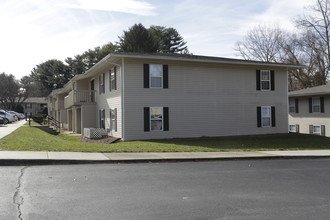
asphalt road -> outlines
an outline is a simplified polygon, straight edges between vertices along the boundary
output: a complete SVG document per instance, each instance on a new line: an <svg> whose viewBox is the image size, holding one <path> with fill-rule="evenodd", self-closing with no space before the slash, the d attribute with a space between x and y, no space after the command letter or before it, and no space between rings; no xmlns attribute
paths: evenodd
<svg viewBox="0 0 330 220"><path fill-rule="evenodd" d="M329 219L330 213L330 159L310 159L308 160L262 160L168 163L128 164L76 165L13 167L9 166L0 167L0 219L31 219L35 220L56 219L139 219L143 220L168 219L297 219Z"/></svg>

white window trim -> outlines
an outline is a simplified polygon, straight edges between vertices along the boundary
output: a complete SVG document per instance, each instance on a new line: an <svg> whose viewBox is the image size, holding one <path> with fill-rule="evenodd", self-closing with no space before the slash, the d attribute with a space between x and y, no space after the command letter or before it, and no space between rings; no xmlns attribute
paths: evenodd
<svg viewBox="0 0 330 220"><path fill-rule="evenodd" d="M320 113L321 111L321 101L320 97L312 97L312 113ZM319 111L314 111L314 106L318 106L319 107ZM314 100L318 100L319 102L319 104L318 105L314 105Z"/></svg>
<svg viewBox="0 0 330 220"><path fill-rule="evenodd" d="M159 132L164 131L164 108L160 106L152 106L154 107L149 107L149 125L150 131L155 132ZM152 130L151 122L154 120L151 119L152 109L153 108L160 108L162 111L162 129L160 130Z"/></svg>
<svg viewBox="0 0 330 220"><path fill-rule="evenodd" d="M156 87L152 86L152 80L150 79L154 78L150 75L152 75L151 72L151 66L154 65L158 65L162 67L163 68L163 65L161 64L149 64L149 88L157 88L155 89L159 88L162 89L163 87L163 79L164 75L163 70L162 68L161 78L160 76L161 80L161 85L160 87Z"/></svg>
<svg viewBox="0 0 330 220"><path fill-rule="evenodd" d="M321 135L322 131L321 130L321 125L313 125L313 132L312 133L316 135ZM319 132L314 132L314 127L319 127Z"/></svg>
<svg viewBox="0 0 330 220"><path fill-rule="evenodd" d="M112 117L112 111L115 111L116 108L111 108L110 111L110 130L114 132L115 132L114 124L116 124L117 120L117 115L114 116L116 117Z"/></svg>
<svg viewBox="0 0 330 220"><path fill-rule="evenodd" d="M271 89L271 74L270 70L261 70L260 73L260 87L261 91L270 91ZM267 72L269 76L269 80L263 80L262 78L262 74L263 72ZM263 89L263 83L261 82L269 82L269 88L267 89Z"/></svg>
<svg viewBox="0 0 330 220"><path fill-rule="evenodd" d="M116 82L116 77L115 68L113 68L115 67L111 68L109 76L109 88L111 88L111 92L113 90L118 90L116 89L118 88L114 89L114 85L113 87L114 82ZM113 80L112 78L112 74L114 75Z"/></svg>
<svg viewBox="0 0 330 220"><path fill-rule="evenodd" d="M296 113L296 106L295 99L289 99L289 113ZM293 108L293 111L290 111L291 108Z"/></svg>
<svg viewBox="0 0 330 220"><path fill-rule="evenodd" d="M261 127L272 127L272 117L271 106L261 106ZM269 117L265 117L262 115L263 109L264 108L265 108L269 109L270 115ZM264 118L269 118L270 124L269 122L269 126L264 126L264 122L263 124Z"/></svg>

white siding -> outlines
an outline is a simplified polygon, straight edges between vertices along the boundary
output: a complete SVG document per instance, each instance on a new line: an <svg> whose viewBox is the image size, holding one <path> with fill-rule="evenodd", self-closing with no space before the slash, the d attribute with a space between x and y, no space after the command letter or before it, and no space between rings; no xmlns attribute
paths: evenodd
<svg viewBox="0 0 330 220"><path fill-rule="evenodd" d="M143 60L125 59L125 96L124 100L125 104L125 140L184 137L217 136L280 133L288 133L287 97L287 76L285 68L280 69L268 68L269 69L275 70L275 91L256 91L256 70L266 68L258 66L253 67L249 66L240 66L196 63L188 62L168 62L153 60ZM167 64L169 67L169 89L143 88L143 63ZM169 131L159 132L144 132L144 128L143 107L161 106L169 107ZM275 106L276 110L276 127L268 128L257 128L257 106Z"/></svg>
<svg viewBox="0 0 330 220"><path fill-rule="evenodd" d="M109 134L110 135L118 138L122 138L122 134L121 117L122 114L121 109L121 69L118 65L116 68L116 75L117 79L116 81L117 89L115 90L109 91L109 78L110 74L109 73L110 69L114 66L110 65L109 65L105 67L98 71L99 74L95 76L94 81L95 79L95 90L97 90L96 99L97 103L97 107L96 116L97 121L96 123L97 127L100 127L99 122L99 110L101 109L105 109L105 128L108 129ZM109 130L110 128L110 109L114 109L112 108L117 108L117 132ZM99 94L99 75L103 73L105 73L105 93Z"/></svg>

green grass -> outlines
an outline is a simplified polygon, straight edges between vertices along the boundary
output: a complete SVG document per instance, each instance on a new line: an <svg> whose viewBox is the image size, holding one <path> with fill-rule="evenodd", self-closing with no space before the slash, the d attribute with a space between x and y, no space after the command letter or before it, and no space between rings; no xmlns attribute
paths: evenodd
<svg viewBox="0 0 330 220"><path fill-rule="evenodd" d="M149 141L141 141L121 142L113 144L101 144L80 142L78 136L70 136L61 134L58 136L51 135L35 127L24 126L18 129L9 135L0 140L0 150L31 151L62 151L85 152L192 152L215 151L248 151L271 150L290 150L325 149L330 149L330 138L311 135L295 134L262 135L254 136L223 137L209 138L206 137L202 138L155 140Z"/></svg>

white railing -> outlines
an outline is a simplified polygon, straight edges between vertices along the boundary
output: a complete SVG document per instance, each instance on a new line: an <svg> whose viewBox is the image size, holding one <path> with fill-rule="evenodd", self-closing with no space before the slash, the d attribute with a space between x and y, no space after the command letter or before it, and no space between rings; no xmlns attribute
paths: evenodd
<svg viewBox="0 0 330 220"><path fill-rule="evenodd" d="M72 90L64 99L64 107L67 108L68 108L74 105L94 104L96 103L96 91L94 90Z"/></svg>

